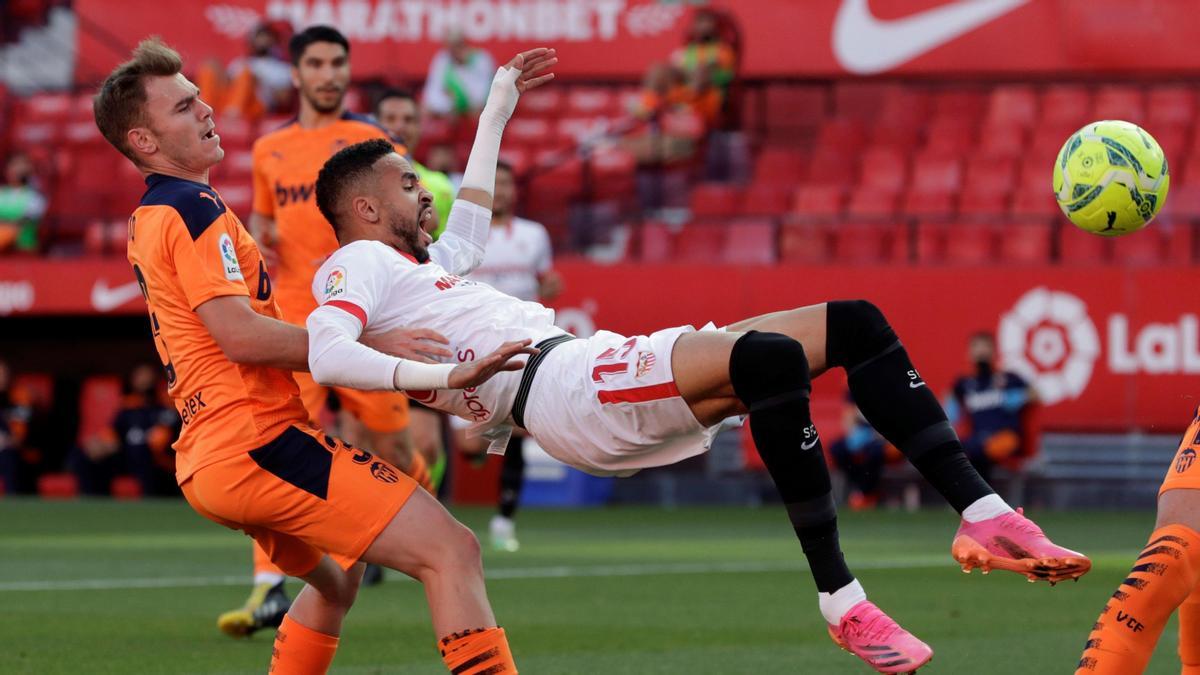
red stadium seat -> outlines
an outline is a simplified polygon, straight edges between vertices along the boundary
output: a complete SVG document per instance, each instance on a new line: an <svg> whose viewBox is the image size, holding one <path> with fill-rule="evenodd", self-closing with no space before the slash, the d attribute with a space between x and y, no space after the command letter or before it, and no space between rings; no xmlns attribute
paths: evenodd
<svg viewBox="0 0 1200 675"><path fill-rule="evenodd" d="M108 240L104 220L98 219L89 220L84 227L83 236L83 240L84 252L89 255L99 256L108 253Z"/></svg>
<svg viewBox="0 0 1200 675"><path fill-rule="evenodd" d="M668 262L674 257L674 236L670 225L656 221L646 221L640 228L640 261L645 262Z"/></svg>
<svg viewBox="0 0 1200 675"><path fill-rule="evenodd" d="M790 210L792 193L788 188L782 186L767 184L752 184L746 191L741 207L741 213L749 215L776 216L785 214Z"/></svg>
<svg viewBox="0 0 1200 675"><path fill-rule="evenodd" d="M121 382L118 376L92 376L85 379L82 386L80 396L78 439L81 443L106 431L110 426L120 406L121 396Z"/></svg>
<svg viewBox="0 0 1200 675"><path fill-rule="evenodd" d="M770 265L776 260L776 243L775 224L769 220L753 219L744 219L736 221L726 228L726 240L723 247L723 260L728 263L756 265Z"/></svg>
<svg viewBox="0 0 1200 675"><path fill-rule="evenodd" d="M830 118L823 122L816 141L816 146L819 151L823 150L847 153L857 152L866 143L866 133L862 123L858 120L851 118Z"/></svg>
<svg viewBox="0 0 1200 675"><path fill-rule="evenodd" d="M1030 217L1048 217L1062 214L1052 193L1051 193L1048 185L1040 189L1032 190L1019 189L1014 195L1010 211L1013 215L1021 218Z"/></svg>
<svg viewBox="0 0 1200 675"><path fill-rule="evenodd" d="M636 159L632 153L619 147L610 147L598 148L590 157L592 176L592 196L597 199L622 197L634 194L636 189L635 185Z"/></svg>
<svg viewBox="0 0 1200 675"><path fill-rule="evenodd" d="M22 373L13 378L14 389L23 390L30 398L30 406L37 410L48 411L53 404L54 380L49 374L41 373Z"/></svg>
<svg viewBox="0 0 1200 675"><path fill-rule="evenodd" d="M960 216L992 216L1006 214L1009 210L1009 195L1005 193L985 193L970 191L964 191L958 200L958 212Z"/></svg>
<svg viewBox="0 0 1200 675"><path fill-rule="evenodd" d="M785 221L780 232L780 261L787 263L810 264L822 264L830 262L831 235L827 226L813 223Z"/></svg>
<svg viewBox="0 0 1200 675"><path fill-rule="evenodd" d="M962 164L958 159L935 155L923 154L915 157L913 161L913 174L909 189L914 192L925 194L943 194L957 191L962 186Z"/></svg>
<svg viewBox="0 0 1200 675"><path fill-rule="evenodd" d="M19 113L23 118L44 121L50 120L57 121L64 121L71 116L73 108L73 100L69 94L51 93L44 93L31 95L21 103Z"/></svg>
<svg viewBox="0 0 1200 675"><path fill-rule="evenodd" d="M126 475L121 475L114 478L111 483L110 490L111 494L114 499L126 501L137 500L142 497L142 490L141 485L136 478Z"/></svg>
<svg viewBox="0 0 1200 675"><path fill-rule="evenodd" d="M852 218L859 218L880 219L889 218L895 215L897 208L897 195L893 193L881 192L875 189L866 187L859 187L852 192L846 210L847 215Z"/></svg>
<svg viewBox="0 0 1200 675"><path fill-rule="evenodd" d="M912 152L916 147L921 137L923 123L910 126L904 117L892 118L880 116L874 123L869 130L867 147L877 151L890 151L905 154Z"/></svg>
<svg viewBox="0 0 1200 675"><path fill-rule="evenodd" d="M568 157L564 162L562 154L552 149L538 153L534 160L538 170L531 180L532 198L537 201L565 201L579 194L582 187L583 167L580 159Z"/></svg>
<svg viewBox="0 0 1200 675"><path fill-rule="evenodd" d="M812 128L824 118L826 107L826 93L823 87L811 85L777 84L767 84L766 89L766 98L765 115L768 134L772 135L781 132Z"/></svg>
<svg viewBox="0 0 1200 675"><path fill-rule="evenodd" d="M794 202L792 212L799 216L822 217L835 217L841 213L845 195L842 187L837 185L806 185L795 191Z"/></svg>
<svg viewBox="0 0 1200 675"><path fill-rule="evenodd" d="M1032 86L1025 85L997 86L990 95L985 121L985 127L1004 127L1027 128L1033 125L1037 118L1037 96Z"/></svg>
<svg viewBox="0 0 1200 675"><path fill-rule="evenodd" d="M1112 239L1084 232L1063 219L1059 228L1059 258L1065 264L1073 264L1094 265L1108 262L1111 257Z"/></svg>
<svg viewBox="0 0 1200 675"><path fill-rule="evenodd" d="M78 482L75 476L69 473L48 473L40 476L37 480L37 488L39 496L44 499L53 499L57 500L72 499L78 496Z"/></svg>
<svg viewBox="0 0 1200 675"><path fill-rule="evenodd" d="M872 119L880 113L885 98L898 88L895 84L884 84L874 81L855 79L840 79L834 81L832 106L834 114L838 117L853 118L859 120Z"/></svg>
<svg viewBox="0 0 1200 675"><path fill-rule="evenodd" d="M729 228L728 223L721 221L702 221L687 224L675 238L674 244L675 252L674 260L685 262L709 264L716 263L721 259L723 250L726 244L726 232Z"/></svg>
<svg viewBox="0 0 1200 675"><path fill-rule="evenodd" d="M964 155L975 143L976 124L974 118L956 117L940 117L932 120L926 130L926 141L924 147L923 154L934 154L946 156L957 157Z"/></svg>
<svg viewBox="0 0 1200 675"><path fill-rule="evenodd" d="M1144 95L1140 88L1129 86L1106 86L1100 88L1096 95L1092 118L1101 119L1125 120L1140 125L1145 125L1145 112Z"/></svg>
<svg viewBox="0 0 1200 675"><path fill-rule="evenodd" d="M935 264L943 262L945 258L945 249L948 227L945 222L921 222L917 224L915 246L915 261L922 264Z"/></svg>
<svg viewBox="0 0 1200 675"><path fill-rule="evenodd" d="M1050 262L1052 243L1052 229L1047 221L1008 222L999 227L999 255L1001 260L1011 263L1024 264L1041 264Z"/></svg>
<svg viewBox="0 0 1200 675"><path fill-rule="evenodd" d="M529 151L524 147L504 146L500 149L499 158L500 160L510 165L517 177L524 176L531 166L531 160Z"/></svg>
<svg viewBox="0 0 1200 675"><path fill-rule="evenodd" d="M755 183L787 186L793 186L804 178L804 156L798 151L780 148L767 148L760 152L755 161L754 178Z"/></svg>
<svg viewBox="0 0 1200 675"><path fill-rule="evenodd" d="M612 89L596 87L576 87L569 90L566 94L566 106L569 113L574 115L593 116L599 115L610 116L619 113L619 102L615 93Z"/></svg>
<svg viewBox="0 0 1200 675"><path fill-rule="evenodd" d="M690 194L689 205L693 216L699 218L711 218L730 217L737 213L742 205L742 190L739 186L723 183L702 183L695 186Z"/></svg>
<svg viewBox="0 0 1200 675"><path fill-rule="evenodd" d="M1135 266L1147 266L1163 264L1167 256L1166 251L1167 239L1165 230L1161 227L1150 226L1140 231L1117 237L1112 239L1112 252L1113 260L1118 263Z"/></svg>
<svg viewBox="0 0 1200 675"><path fill-rule="evenodd" d="M996 229L990 225L970 223L954 223L947 228L945 246L945 259L948 264L969 265L985 264L994 261L996 245Z"/></svg>
<svg viewBox="0 0 1200 675"><path fill-rule="evenodd" d="M833 256L837 261L847 263L880 263L892 261L894 253L894 240L895 228L890 225L867 223L844 223L833 228Z"/></svg>
<svg viewBox="0 0 1200 675"><path fill-rule="evenodd" d="M507 123L505 130L505 137L513 142L528 145L537 145L542 144L552 136L552 128L549 122L543 119L516 116Z"/></svg>
<svg viewBox="0 0 1200 675"><path fill-rule="evenodd" d="M842 189L855 180L855 167L853 155L835 151L822 151L813 155L808 164L808 168L803 177L806 184L836 186Z"/></svg>
<svg viewBox="0 0 1200 675"><path fill-rule="evenodd" d="M104 140L98 128L94 122L90 120L68 122L62 129L63 138L67 143L77 145L89 143L102 144Z"/></svg>
<svg viewBox="0 0 1200 675"><path fill-rule="evenodd" d="M978 145L978 155L987 158L1015 159L1023 155L1025 151L1025 142L1026 132L1022 127L1007 125L984 126L980 134Z"/></svg>
<svg viewBox="0 0 1200 675"><path fill-rule="evenodd" d="M1092 108L1091 104L1092 96L1088 89L1077 85L1051 85L1042 94L1040 105L1041 117L1039 124L1054 127L1068 127L1076 129L1091 121Z"/></svg>
<svg viewBox="0 0 1200 675"><path fill-rule="evenodd" d="M246 181L227 184L223 185L219 190L220 197L225 203L227 207L240 217L244 217L248 220L252 209L253 195L253 189L250 183Z"/></svg>
<svg viewBox="0 0 1200 675"><path fill-rule="evenodd" d="M561 114L564 107L564 94L562 89L551 87L537 89L521 96L521 117L529 118L538 117L553 117Z"/></svg>
<svg viewBox="0 0 1200 675"><path fill-rule="evenodd" d="M1192 223L1170 223L1169 232L1167 261L1176 264L1196 264L1199 260L1196 246L1198 239L1197 226ZM1150 225L1162 227L1167 224L1155 224Z"/></svg>
<svg viewBox="0 0 1200 675"><path fill-rule="evenodd" d="M863 153L861 161L862 167L859 187L868 189L875 192L896 193L905 187L907 175L907 161L903 154L893 149L870 149Z"/></svg>
<svg viewBox="0 0 1200 675"><path fill-rule="evenodd" d="M575 145L586 142L593 142L608 134L612 119L598 116L584 117L575 116L562 118L557 122L556 133L561 143L566 146Z"/></svg>
<svg viewBox="0 0 1200 675"><path fill-rule="evenodd" d="M1012 190L1016 179L1016 163L1010 159L982 159L974 158L967 162L965 177L963 188L965 193L974 193L990 195L1006 195Z"/></svg>
<svg viewBox="0 0 1200 675"><path fill-rule="evenodd" d="M1172 183L1167 201L1163 207L1165 216L1177 219L1187 219L1200 218L1200 165L1192 169L1198 173L1188 173L1187 182L1177 186Z"/></svg>
<svg viewBox="0 0 1200 675"><path fill-rule="evenodd" d="M968 119L977 119L981 118L986 107L988 92L979 89L949 88L934 93L932 113L934 117L952 117Z"/></svg>
<svg viewBox="0 0 1200 675"><path fill-rule="evenodd" d="M13 140L16 146L24 148L53 144L61 132L60 126L54 122L25 120L16 120L13 126Z"/></svg>
<svg viewBox="0 0 1200 675"><path fill-rule="evenodd" d="M1156 140L1162 126L1189 126L1196 116L1196 91L1194 87L1182 85L1151 86L1148 97L1147 124Z"/></svg>
<svg viewBox="0 0 1200 675"><path fill-rule="evenodd" d="M923 125L932 113L932 101L929 93L916 87L900 85L893 85L887 89L881 106L878 110L877 119L886 120L896 128L916 129Z"/></svg>

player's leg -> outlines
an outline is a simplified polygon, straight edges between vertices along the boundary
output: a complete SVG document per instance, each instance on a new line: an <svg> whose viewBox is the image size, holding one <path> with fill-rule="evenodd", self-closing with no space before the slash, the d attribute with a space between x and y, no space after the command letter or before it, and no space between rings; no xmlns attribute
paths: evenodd
<svg viewBox="0 0 1200 675"><path fill-rule="evenodd" d="M1199 410L1167 471L1159 493L1156 527L1128 575L1109 599L1089 636L1077 670L1078 675L1108 675L1141 673L1148 662L1165 624L1176 608L1180 608L1180 637L1179 650L1184 673L1200 672L1200 580L1200 467L1196 467L1195 456L1200 447L1200 414Z"/></svg>
<svg viewBox="0 0 1200 675"><path fill-rule="evenodd" d="M951 550L955 558L968 570L974 567L1009 569L1033 578L1054 581L1081 576L1091 567L1085 556L1052 544L1033 523L1007 505L982 478L966 457L963 446L937 399L921 377L896 334L880 310L867 301L836 301L752 318L729 326L732 331L761 330L786 334L802 342L814 373L833 367L845 368L850 391L864 416L878 432L902 452L921 473L964 518ZM1019 552L1000 542L1018 541Z"/></svg>
<svg viewBox="0 0 1200 675"><path fill-rule="evenodd" d="M495 550L514 552L519 549L519 543L515 535L515 514L519 504L523 481L525 465L523 449L524 437L518 434L514 434L507 445L499 478L498 510L489 523L489 532L492 546Z"/></svg>
<svg viewBox="0 0 1200 675"><path fill-rule="evenodd" d="M812 422L809 407L811 385L805 349L799 341L780 334L755 332L745 333L698 332L680 335L672 351L672 369L679 392L703 426L712 426L730 415L748 413L753 440L780 494L816 583L820 609L836 642L881 672L908 672L927 662L933 652L868 601L864 590L847 567L838 539L837 518L831 483L818 432ZM857 632L870 624L870 636ZM882 644L890 648L882 651L870 649Z"/></svg>
<svg viewBox="0 0 1200 675"><path fill-rule="evenodd" d="M255 537L270 549L272 556L306 583L280 624L276 635L270 669L272 675L318 675L327 672L337 650L343 621L356 596L364 566L358 563L345 570L328 556L294 537L273 532L260 533Z"/></svg>
<svg viewBox="0 0 1200 675"><path fill-rule="evenodd" d="M503 629L498 627L486 595L479 544L473 533L455 519L430 494L417 490L362 555L362 561L383 565L407 574L423 584L429 605L432 621L446 666L456 674L504 674L516 671Z"/></svg>
<svg viewBox="0 0 1200 675"><path fill-rule="evenodd" d="M218 629L232 637L248 636L263 628L279 626L291 603L284 587L286 577L282 570L272 562L267 554L257 542L252 542L253 560L253 583L251 593L242 607L222 613L217 619Z"/></svg>
<svg viewBox="0 0 1200 675"><path fill-rule="evenodd" d="M431 482L436 493L445 475L447 458L444 447L442 419L442 413L409 400L409 439L414 452L421 454L430 470Z"/></svg>

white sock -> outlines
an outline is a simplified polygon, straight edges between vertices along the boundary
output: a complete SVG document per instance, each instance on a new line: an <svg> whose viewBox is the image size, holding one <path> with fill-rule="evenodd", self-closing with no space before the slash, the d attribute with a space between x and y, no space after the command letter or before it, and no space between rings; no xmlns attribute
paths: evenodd
<svg viewBox="0 0 1200 675"><path fill-rule="evenodd" d="M974 523L1010 513L1015 511L998 494L992 494L978 499L967 507L962 514L962 518L968 522Z"/></svg>
<svg viewBox="0 0 1200 675"><path fill-rule="evenodd" d="M859 581L855 578L852 582L832 593L818 592L819 608L827 623L835 626L839 625L845 614L857 604L867 599L865 591Z"/></svg>
<svg viewBox="0 0 1200 675"><path fill-rule="evenodd" d="M254 574L254 584L257 585L267 583L274 586L281 582L285 579L285 576L277 573L265 572L260 572Z"/></svg>

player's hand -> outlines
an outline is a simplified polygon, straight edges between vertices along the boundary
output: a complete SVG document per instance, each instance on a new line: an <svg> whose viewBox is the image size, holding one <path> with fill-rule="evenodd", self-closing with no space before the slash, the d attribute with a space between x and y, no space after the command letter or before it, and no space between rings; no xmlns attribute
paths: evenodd
<svg viewBox="0 0 1200 675"><path fill-rule="evenodd" d="M405 359L423 363L439 363L439 357L450 357L453 353L440 345L448 345L448 339L436 331L423 328L400 328L370 337L365 336L359 341L375 350Z"/></svg>
<svg viewBox="0 0 1200 675"><path fill-rule="evenodd" d="M554 72L546 72L558 62L555 49L547 48L536 48L518 54L509 62L498 70L493 80L484 113L491 112L506 122L510 118L521 94L551 81L555 77Z"/></svg>
<svg viewBox="0 0 1200 675"><path fill-rule="evenodd" d="M535 355L540 351L530 346L531 340L526 340L506 342L490 354L479 359L460 364L451 371L448 380L448 389L464 389L478 386L500 372L521 370L524 366L524 361L510 360L519 355Z"/></svg>

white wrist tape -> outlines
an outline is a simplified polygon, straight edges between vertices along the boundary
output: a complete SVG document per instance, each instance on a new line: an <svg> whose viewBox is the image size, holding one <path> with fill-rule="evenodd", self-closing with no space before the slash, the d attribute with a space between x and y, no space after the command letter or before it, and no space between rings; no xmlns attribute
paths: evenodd
<svg viewBox="0 0 1200 675"><path fill-rule="evenodd" d="M395 368L393 379L395 389L421 391L443 389L447 389L450 372L457 366L453 364L427 364L405 359L401 359Z"/></svg>
<svg viewBox="0 0 1200 675"><path fill-rule="evenodd" d="M501 67L497 72L492 83L488 99L480 116L476 137L464 171L461 188L478 189L493 195L496 168L501 140L506 123L513 113L519 96L515 83L522 73L516 69Z"/></svg>

